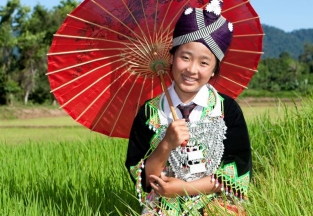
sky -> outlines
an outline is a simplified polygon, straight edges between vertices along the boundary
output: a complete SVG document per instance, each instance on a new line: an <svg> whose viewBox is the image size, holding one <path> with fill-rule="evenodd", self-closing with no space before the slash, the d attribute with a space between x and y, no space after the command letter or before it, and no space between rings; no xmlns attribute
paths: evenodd
<svg viewBox="0 0 313 216"><path fill-rule="evenodd" d="M313 28L313 15L312 11L313 7L313 0L250 0L251 4L260 17L262 24L266 24L280 29L286 32L302 29ZM19 0L23 5L33 7L39 2L44 6L49 9L55 6L59 5L61 0L46 0L42 1L38 0ZM8 0L0 0L0 6L5 6ZM229 1L225 0L223 1Z"/></svg>

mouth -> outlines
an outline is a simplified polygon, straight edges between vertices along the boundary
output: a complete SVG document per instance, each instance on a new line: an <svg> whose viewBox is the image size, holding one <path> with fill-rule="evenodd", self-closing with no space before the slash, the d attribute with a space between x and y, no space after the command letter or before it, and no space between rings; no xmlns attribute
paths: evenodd
<svg viewBox="0 0 313 216"><path fill-rule="evenodd" d="M186 76L182 74L182 77L185 81L190 82L195 82L197 79Z"/></svg>

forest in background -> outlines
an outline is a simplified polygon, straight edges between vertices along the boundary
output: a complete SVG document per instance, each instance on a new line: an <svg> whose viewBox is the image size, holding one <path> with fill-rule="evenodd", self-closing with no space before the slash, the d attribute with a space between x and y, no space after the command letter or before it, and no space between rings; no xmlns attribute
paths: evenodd
<svg viewBox="0 0 313 216"><path fill-rule="evenodd" d="M19 0L8 0L6 5L0 7L0 105L7 105L15 103L34 104L50 104L55 102L54 97L50 92L50 86L46 75L47 69L47 54L53 39L53 35L61 25L67 14L71 12L79 3L74 0L64 0L58 5L49 10L39 3L33 8L21 5ZM270 93L289 92L296 92L302 95L313 93L313 29L303 29L287 33L271 26L263 25L265 35L263 44L265 53L263 56L258 68L258 72L253 78L248 87L250 90L243 93L244 96L249 96L253 93L257 96L266 96Z"/></svg>
<svg viewBox="0 0 313 216"><path fill-rule="evenodd" d="M313 24L311 29L303 29L295 30L290 32L286 32L282 30L275 27L270 26L263 24L262 27L264 31L265 35L263 42L264 46L263 47L264 55L262 55L262 59L271 58L278 58L284 52L288 52L292 58L297 60L301 54L305 51L304 44L308 43L309 44L313 44Z"/></svg>

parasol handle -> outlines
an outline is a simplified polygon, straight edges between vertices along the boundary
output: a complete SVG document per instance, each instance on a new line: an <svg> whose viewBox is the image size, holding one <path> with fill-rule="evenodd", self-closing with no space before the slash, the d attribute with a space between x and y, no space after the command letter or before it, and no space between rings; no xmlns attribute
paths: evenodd
<svg viewBox="0 0 313 216"><path fill-rule="evenodd" d="M156 69L158 75L159 75L162 87L163 90L166 96L167 100L169 104L170 109L173 116L174 120L178 120L177 114L170 96L164 80L163 73L164 75L164 65L160 63L159 63L155 65L155 69Z"/></svg>
<svg viewBox="0 0 313 216"><path fill-rule="evenodd" d="M157 74L159 75L162 87L163 90L165 94L169 104L172 115L173 115L174 121L178 119L176 111L174 107L170 96L167 88L165 84L164 78L163 76L164 70L164 66L161 64L157 64L156 67ZM185 147L187 145L188 141L189 140L185 140L181 145L183 147Z"/></svg>

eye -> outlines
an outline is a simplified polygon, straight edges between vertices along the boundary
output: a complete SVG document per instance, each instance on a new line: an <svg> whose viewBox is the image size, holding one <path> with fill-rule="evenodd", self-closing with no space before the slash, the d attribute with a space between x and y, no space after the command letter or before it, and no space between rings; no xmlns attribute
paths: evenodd
<svg viewBox="0 0 313 216"><path fill-rule="evenodd" d="M203 62L202 60L201 65L206 66L210 65L209 64L208 62L204 61Z"/></svg>
<svg viewBox="0 0 313 216"><path fill-rule="evenodd" d="M186 60L190 59L189 58L189 57L185 55L184 55L180 57L183 59Z"/></svg>

